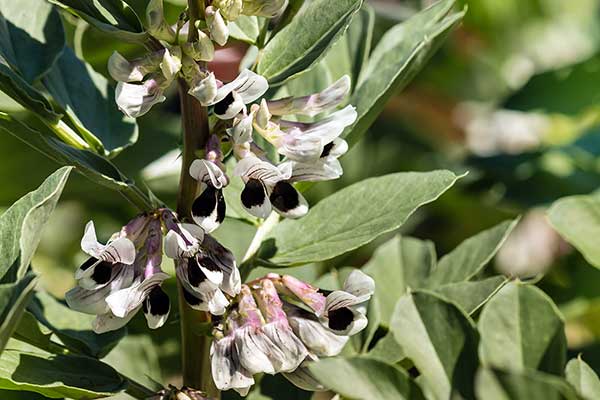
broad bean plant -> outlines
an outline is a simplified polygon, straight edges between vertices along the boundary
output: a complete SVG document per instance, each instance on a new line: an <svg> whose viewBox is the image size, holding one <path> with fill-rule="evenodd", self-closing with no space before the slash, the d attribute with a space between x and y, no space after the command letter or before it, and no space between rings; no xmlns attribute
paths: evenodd
<svg viewBox="0 0 600 400"><path fill-rule="evenodd" d="M309 188L342 177L345 153L363 137L389 98L406 86L467 12L449 0L436 2L373 39L373 9L363 0L208 0L127 2L119 0L0 0L0 91L19 107L20 112L0 112L0 129L61 166L35 190L25 195L0 216L0 398L18 399L128 397L161 400L191 400L245 397L264 400L261 385L270 376L283 377L276 399L291 398L289 393L315 392L313 399L468 399L599 398L599 379L581 358L566 363L566 340L563 319L553 302L535 285L536 277L503 276L485 269L519 221L506 221L468 239L438 260L433 243L396 233L417 209L435 200L466 176L465 171L400 172L355 182L312 205L303 195ZM88 217L80 240L82 264L69 266L76 282L61 298L44 291L32 266L33 256L68 180L75 173L120 196L130 212L116 232L108 236ZM179 149L152 164L152 170L177 169L179 177L176 200L162 201L135 172L136 182L118 168L120 155L136 158L136 140L145 134L135 120L167 104L178 104ZM179 331L181 365L179 377L163 382L139 379L149 367L140 359L134 364L139 376L132 376L117 359L128 360L127 348L139 339L127 336L127 327L143 314L149 335L174 325ZM584 235L568 220L572 213L587 213L588 198L562 199L550 212L550 218L595 264L600 262L594 235ZM295 274L293 266L306 270L377 240L379 246L362 267L331 270L316 279ZM99 73L87 62L77 39L83 29L90 29L118 44ZM254 237L237 256L219 238L220 228L235 219L252 228ZM235 75L227 76L218 66L219 54L242 43L245 54ZM175 281L177 290L166 288Z"/></svg>

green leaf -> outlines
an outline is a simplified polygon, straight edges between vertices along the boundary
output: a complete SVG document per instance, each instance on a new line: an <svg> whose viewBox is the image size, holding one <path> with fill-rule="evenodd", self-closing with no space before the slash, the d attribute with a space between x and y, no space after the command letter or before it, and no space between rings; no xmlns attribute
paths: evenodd
<svg viewBox="0 0 600 400"><path fill-rule="evenodd" d="M41 118L51 123L56 123L60 120L61 115L56 113L52 106L44 96L36 89L28 83L18 74L0 57L0 91L10 97L17 102L23 107L35 113Z"/></svg>
<svg viewBox="0 0 600 400"><path fill-rule="evenodd" d="M287 265L294 265L325 260L347 252L370 242L380 235L398 228L418 207L433 201L454 184L458 177L449 171L435 171L426 173L417 173L413 172L392 174L365 180L345 188L326 198L313 207L304 218L297 220L285 220L276 226L265 241L263 254L270 249L274 255L271 260L274 264Z"/></svg>
<svg viewBox="0 0 600 400"><path fill-rule="evenodd" d="M159 360L160 351L159 347L155 345L151 337L152 333L142 335L127 335L118 344L102 361L110 365L119 372L145 386L157 390L162 389L156 384L163 381ZM143 365L143 369L139 367Z"/></svg>
<svg viewBox="0 0 600 400"><path fill-rule="evenodd" d="M335 357L323 359L308 366L310 370L324 385L348 399L355 399L359 400L366 399L390 400L411 399L425 399L419 388L408 376L405 372L393 366L374 359L356 357L352 358Z"/></svg>
<svg viewBox="0 0 600 400"><path fill-rule="evenodd" d="M346 139L352 144L357 141L373 122L382 109L389 98L407 85L433 54L443 41L451 29L456 26L463 16L465 12L448 13L456 1L452 0L442 0L413 16L408 20L392 28L385 33L372 53L355 91L352 96L350 102L357 108L358 116L357 120L353 126L347 128L345 132Z"/></svg>
<svg viewBox="0 0 600 400"><path fill-rule="evenodd" d="M127 117L116 107L114 89L104 77L96 72L84 62L78 59L70 48L66 48L53 68L43 80L46 87L57 103L65 110L67 115L87 142L99 152L108 155L114 155L137 140L138 131L136 121L132 118Z"/></svg>
<svg viewBox="0 0 600 400"><path fill-rule="evenodd" d="M408 288L416 289L422 286L430 271L435 268L436 260L435 248L432 242L398 235L379 247L364 268L364 272L371 276L375 280L376 290L374 296L381 319L381 325L388 326L397 301L399 297L406 293Z"/></svg>
<svg viewBox="0 0 600 400"><path fill-rule="evenodd" d="M31 274L26 276L22 279L15 283L0 284L0 322L0 353L2 352L19 323L27 305L31 298L36 282L35 275Z"/></svg>
<svg viewBox="0 0 600 400"><path fill-rule="evenodd" d="M115 190L124 190L128 188L128 183L124 181L124 177L116 167L109 161L103 157L89 151L81 150L69 146L53 137L51 132L47 132L43 134L16 120L7 114L0 112L0 129L16 137L53 160L62 165L74 165L77 171L93 181L99 184Z"/></svg>
<svg viewBox="0 0 600 400"><path fill-rule="evenodd" d="M421 374L424 385L430 393L432 399L446 400L450 398L453 391L457 391L465 398L473 398L472 384L478 363L477 354L477 344L478 338L472 321L457 306L446 302L432 293L417 291L401 297L396 306L391 322L391 331L408 358L412 361Z"/></svg>
<svg viewBox="0 0 600 400"><path fill-rule="evenodd" d="M257 16L252 16L240 15L237 20L230 22L228 26L229 30L230 37L250 44L255 45L259 36L261 27L261 21Z"/></svg>
<svg viewBox="0 0 600 400"><path fill-rule="evenodd" d="M494 276L482 280L476 281L459 282L444 285L431 289L433 291L441 297L454 303L462 309L466 313L470 315L477 311L495 295L508 281L504 276Z"/></svg>
<svg viewBox="0 0 600 400"><path fill-rule="evenodd" d="M47 178L38 189L29 193L20 199L0 216L0 258L0 281L10 269L14 268L14 276L21 279L25 274L26 270L40 241L43 228L52 213L61 194L72 167L63 167Z"/></svg>
<svg viewBox="0 0 600 400"><path fill-rule="evenodd" d="M504 222L492 228L482 232L464 241L451 252L440 259L437 266L433 271L427 282L427 286L431 288L445 284L466 281L478 274L489 262L499 249L515 226L518 220Z"/></svg>
<svg viewBox="0 0 600 400"><path fill-rule="evenodd" d="M52 3L83 19L91 25L122 40L133 42L142 42L148 37L139 19L131 7L123 1L119 0L48 0Z"/></svg>
<svg viewBox="0 0 600 400"><path fill-rule="evenodd" d="M564 380L554 376L535 371L524 371L520 373L509 372L493 369L481 368L477 375L477 378L475 383L477 398L488 400L577 400L578 398L574 391Z"/></svg>
<svg viewBox="0 0 600 400"><path fill-rule="evenodd" d="M404 352L398 343L395 339L393 333L389 333L379 340L375 345L372 350L367 353L367 356L370 358L376 359L392 365L399 362L405 358Z"/></svg>
<svg viewBox="0 0 600 400"><path fill-rule="evenodd" d="M576 116L585 111L600 104L600 94L589 84L600 79L600 54L591 58L577 64L564 67L557 70L546 72L536 75L529 80L526 85L507 99L504 106L509 109L525 111L542 111L548 113L556 113ZM555 96L558 92L561 96Z"/></svg>
<svg viewBox="0 0 600 400"><path fill-rule="evenodd" d="M526 369L536 369L558 375L563 375L566 353L566 340L563 320L551 299L536 287L516 282L504 286L484 307L479 320L478 327L481 337L479 352L482 361L489 365L500 368L517 371L522 371Z"/></svg>
<svg viewBox="0 0 600 400"><path fill-rule="evenodd" d="M58 13L53 6L43 0L0 0L0 53L16 72L17 70L27 82L32 83L48 71L59 56L65 44L63 27Z"/></svg>
<svg viewBox="0 0 600 400"><path fill-rule="evenodd" d="M579 357L571 360L567 364L565 370L566 379L575 389L581 397L587 400L592 400L600 398L600 381L597 375L592 368Z"/></svg>
<svg viewBox="0 0 600 400"><path fill-rule="evenodd" d="M291 22L272 38L261 52L257 68L257 72L265 77L271 85L280 84L291 77L308 69L324 56L333 43L342 35L350 23L353 16L361 6L363 0L314 0L301 9ZM310 24L305 23L310 20Z"/></svg>
<svg viewBox="0 0 600 400"><path fill-rule="evenodd" d="M600 197L583 195L563 198L554 203L548 212L549 219L551 224L563 238L579 250L588 262L595 267L600 268L600 249L597 238L600 237Z"/></svg>
<svg viewBox="0 0 600 400"><path fill-rule="evenodd" d="M25 311L16 328L12 336L13 337L18 340L24 342L41 349L49 349L52 335L52 331L39 323L34 315L27 311Z"/></svg>
<svg viewBox="0 0 600 400"><path fill-rule="evenodd" d="M66 397L78 400L102 397L112 395L124 389L125 382L114 369L106 364L92 358L72 355L55 355L33 347L12 339L5 350L0 356L0 389L33 391L52 398L62 398Z"/></svg>
<svg viewBox="0 0 600 400"><path fill-rule="evenodd" d="M99 334L94 333L91 329L92 321L95 317L91 315L83 314L72 310L67 306L61 303L49 294L42 292L38 292L28 309L42 325L49 329L70 349L99 359L109 353L126 334L126 328L122 328L118 330Z"/></svg>
<svg viewBox="0 0 600 400"><path fill-rule="evenodd" d="M352 85L354 88L365 65L366 67L371 45L374 20L374 11L367 3L363 5L342 37L335 43L324 58L308 71L293 79L288 80L277 93L277 97L310 95L322 90L345 75L350 76Z"/></svg>

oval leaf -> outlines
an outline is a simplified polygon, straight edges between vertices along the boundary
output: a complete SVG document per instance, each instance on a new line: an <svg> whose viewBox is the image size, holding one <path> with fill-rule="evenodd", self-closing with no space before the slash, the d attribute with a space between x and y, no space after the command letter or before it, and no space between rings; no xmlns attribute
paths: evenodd
<svg viewBox="0 0 600 400"><path fill-rule="evenodd" d="M15 277L22 278L25 274L26 270L40 241L43 228L54 210L69 175L73 167L63 167L47 178L38 189L25 195L0 216L0 258L0 281L11 268Z"/></svg>
<svg viewBox="0 0 600 400"><path fill-rule="evenodd" d="M55 355L33 347L13 339L8 344L6 349L0 356L0 389L33 391L52 398L90 399L112 395L124 389L126 383L113 368L93 358L71 355Z"/></svg>
<svg viewBox="0 0 600 400"><path fill-rule="evenodd" d="M62 51L65 44L64 32L60 16L54 7L44 0L0 0L0 52L5 59L27 82L32 83L46 73L51 67Z"/></svg>
<svg viewBox="0 0 600 400"><path fill-rule="evenodd" d="M285 27L273 37L261 52L257 68L257 72L268 80L271 85L279 84L293 76L306 70L319 60L344 32L350 23L353 16L361 6L363 0L314 0L307 4L293 19L290 24ZM310 24L305 23L310 20Z"/></svg>
<svg viewBox="0 0 600 400"><path fill-rule="evenodd" d="M600 380L592 368L579 357L578 358L570 360L567 364L565 371L566 379L575 389L580 396L587 400L592 400L600 398Z"/></svg>
<svg viewBox="0 0 600 400"><path fill-rule="evenodd" d="M478 327L481 337L479 352L482 361L492 366L509 370L520 371L527 369L538 369L542 371L562 376L564 368L566 353L566 339L564 331L564 323L554 303L539 288L516 282L504 286L484 307L479 320Z"/></svg>
<svg viewBox="0 0 600 400"><path fill-rule="evenodd" d="M269 251L274 255L271 260L275 264L286 265L301 264L325 260L350 251L370 242L382 234L399 228L418 207L433 201L454 184L458 177L449 171L435 171L426 173L417 173L413 172L392 174L365 180L352 185L326 198L313 207L306 217L298 220L285 220L275 227L264 243L262 255Z"/></svg>
<svg viewBox="0 0 600 400"><path fill-rule="evenodd" d="M397 343L401 346L407 356L414 364L421 374L423 382L433 399L446 400L450 398L453 391L457 391L465 398L474 398L472 384L478 364L477 353L477 333L474 328L473 322L456 306L443 300L432 293L418 291L401 297L396 306L391 322L391 330Z"/></svg>
<svg viewBox="0 0 600 400"><path fill-rule="evenodd" d="M405 372L393 366L374 359L364 358L345 358L338 357L325 359L310 364L309 369L325 386L340 394L345 398L358 400L365 399L391 400L410 399L424 399L422 392L419 388L408 376Z"/></svg>
<svg viewBox="0 0 600 400"><path fill-rule="evenodd" d="M88 143L99 152L108 155L115 154L136 141L138 133L137 125L134 119L125 116L117 107L114 96L114 89L104 77L93 70L89 65L77 58L73 51L69 48L65 48L64 52L50 72L43 80L44 84L57 103L65 110L67 115Z"/></svg>
<svg viewBox="0 0 600 400"><path fill-rule="evenodd" d="M357 109L358 117L354 125L347 128L345 132L346 138L351 144L356 142L373 122L391 96L407 85L428 60L438 47L452 28L456 26L463 16L464 12L447 14L455 2L454 0L441 0L432 6L413 16L408 20L387 31L381 39L372 53L367 66L350 101Z"/></svg>
<svg viewBox="0 0 600 400"><path fill-rule="evenodd" d="M600 237L600 196L587 196L574 196L561 199L554 203L548 212L549 219L551 224L558 232L562 237L578 249L589 263L600 269L600 249L597 238Z"/></svg>

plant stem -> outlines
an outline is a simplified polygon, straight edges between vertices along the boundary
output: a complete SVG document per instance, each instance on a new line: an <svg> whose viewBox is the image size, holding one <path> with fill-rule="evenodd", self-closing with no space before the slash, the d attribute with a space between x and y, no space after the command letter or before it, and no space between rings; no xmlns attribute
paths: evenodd
<svg viewBox="0 0 600 400"><path fill-rule="evenodd" d="M207 110L194 98L188 94L188 84L180 78L179 85L183 132L182 166L177 203L177 212L180 219L189 218L192 203L196 195L197 183L189 174L189 168L199 151L203 151L209 136L209 130ZM211 374L209 353L210 349L211 338L193 331L193 326L199 323L211 321L209 313L194 310L184 301L182 286L178 282L179 288L179 306L181 330L182 364L183 384L190 387L201 390L213 397L219 397L219 392L214 385ZM189 31L188 40L193 41L196 35L194 24L199 15L200 9L198 0L188 0L190 33Z"/></svg>

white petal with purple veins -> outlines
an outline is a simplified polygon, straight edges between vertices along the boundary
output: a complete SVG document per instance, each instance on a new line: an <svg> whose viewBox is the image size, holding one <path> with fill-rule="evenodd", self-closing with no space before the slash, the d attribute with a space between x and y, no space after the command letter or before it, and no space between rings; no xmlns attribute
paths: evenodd
<svg viewBox="0 0 600 400"><path fill-rule="evenodd" d="M210 183L215 189L220 189L228 184L227 178L223 171L214 163L210 161L202 159L196 159L191 163L189 170L190 175L199 182Z"/></svg>
<svg viewBox="0 0 600 400"><path fill-rule="evenodd" d="M220 390L234 389L242 392L247 391L254 384L254 380L251 374L241 365L234 341L234 337L230 336L212 342L210 353L211 357L211 368L213 379L217 388Z"/></svg>

